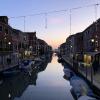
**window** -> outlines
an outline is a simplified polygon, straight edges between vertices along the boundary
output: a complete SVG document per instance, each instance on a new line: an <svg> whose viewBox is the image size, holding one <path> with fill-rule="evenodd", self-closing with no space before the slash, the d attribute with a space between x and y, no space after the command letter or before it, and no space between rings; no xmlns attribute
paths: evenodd
<svg viewBox="0 0 100 100"><path fill-rule="evenodd" d="M2 30L2 26L0 26L0 33Z"/></svg>
<svg viewBox="0 0 100 100"><path fill-rule="evenodd" d="M0 41L0 48L2 48L2 41Z"/></svg>
<svg viewBox="0 0 100 100"><path fill-rule="evenodd" d="M27 39L25 35L24 37L24 41L28 40Z"/></svg>
<svg viewBox="0 0 100 100"><path fill-rule="evenodd" d="M5 33L8 34L8 29L5 29Z"/></svg>

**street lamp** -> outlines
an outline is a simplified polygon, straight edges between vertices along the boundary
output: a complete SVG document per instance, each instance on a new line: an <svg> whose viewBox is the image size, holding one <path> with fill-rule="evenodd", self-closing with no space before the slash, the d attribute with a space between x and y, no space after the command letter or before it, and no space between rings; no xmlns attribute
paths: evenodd
<svg viewBox="0 0 100 100"><path fill-rule="evenodd" d="M94 43L94 39L91 39L91 42Z"/></svg>
<svg viewBox="0 0 100 100"><path fill-rule="evenodd" d="M10 47L8 47L10 51L11 49L11 42L8 42L8 46Z"/></svg>
<svg viewBox="0 0 100 100"><path fill-rule="evenodd" d="M4 39L6 40L8 38L5 37Z"/></svg>
<svg viewBox="0 0 100 100"><path fill-rule="evenodd" d="M11 45L11 42L8 42L9 45Z"/></svg>
<svg viewBox="0 0 100 100"><path fill-rule="evenodd" d="M71 47L72 49L72 44Z"/></svg>

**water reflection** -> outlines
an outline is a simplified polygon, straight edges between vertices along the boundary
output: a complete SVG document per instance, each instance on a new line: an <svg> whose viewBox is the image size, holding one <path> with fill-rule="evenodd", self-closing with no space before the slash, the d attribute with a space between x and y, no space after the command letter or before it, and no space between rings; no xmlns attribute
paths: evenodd
<svg viewBox="0 0 100 100"><path fill-rule="evenodd" d="M0 100L14 100L15 97L20 98L29 85L31 85L36 86L36 82L38 77L38 73L45 70L49 62L50 64L52 57L51 55L48 55L46 58L45 62L40 65L40 66L36 68L32 71L31 76L27 73L23 72L20 72L17 76L6 78L3 80L3 84L0 85Z"/></svg>
<svg viewBox="0 0 100 100"><path fill-rule="evenodd" d="M30 77L31 76L24 74L26 73L21 73L17 76L12 78L5 79L4 82L0 87L0 99L3 100L13 100L15 96L16 97L20 97L25 90L29 84L36 85L37 73L36 72L32 72L32 76Z"/></svg>
<svg viewBox="0 0 100 100"><path fill-rule="evenodd" d="M64 72L63 74L63 67L57 61L57 57L53 56L53 59L51 55L49 55L46 57L46 61L43 63L38 67L37 67L32 71L31 76L27 73L23 72L20 73L16 76L4 79L4 83L1 85L0 86L0 100L73 100L73 98L70 92L71 87L69 81L63 79Z"/></svg>

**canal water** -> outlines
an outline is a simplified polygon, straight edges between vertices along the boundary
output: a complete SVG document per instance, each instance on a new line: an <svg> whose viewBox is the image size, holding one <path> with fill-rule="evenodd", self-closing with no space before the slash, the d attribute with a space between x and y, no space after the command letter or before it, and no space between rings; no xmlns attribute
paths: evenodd
<svg viewBox="0 0 100 100"><path fill-rule="evenodd" d="M32 76L31 77L26 73L21 73L13 77L8 78L4 79L3 85L2 83L0 86L0 100L74 100L72 96L70 91L71 87L69 81L64 79L63 77L64 75L63 68L61 64L57 62L57 58L58 57L54 56L51 58L53 59L46 62L44 63L46 64L41 65L41 68L37 69L36 69L32 72Z"/></svg>

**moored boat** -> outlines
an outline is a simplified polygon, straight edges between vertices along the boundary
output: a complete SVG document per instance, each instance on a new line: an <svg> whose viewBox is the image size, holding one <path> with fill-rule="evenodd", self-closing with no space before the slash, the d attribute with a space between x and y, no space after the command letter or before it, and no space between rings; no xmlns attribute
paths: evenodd
<svg viewBox="0 0 100 100"><path fill-rule="evenodd" d="M88 96L93 96L95 94L93 92L85 81L86 80L84 80L81 78L77 76L73 76L70 80L70 84L72 87L72 89L74 93L75 94L77 99L81 96L87 95Z"/></svg>
<svg viewBox="0 0 100 100"><path fill-rule="evenodd" d="M64 61L63 60L60 56L60 58L58 58L58 62L60 63Z"/></svg>
<svg viewBox="0 0 100 100"><path fill-rule="evenodd" d="M2 72L2 76L7 77L13 76L18 74L20 71L18 70L10 70Z"/></svg>
<svg viewBox="0 0 100 100"><path fill-rule="evenodd" d="M96 100L98 99L88 96L84 95L86 96L82 96L77 99L79 100Z"/></svg>
<svg viewBox="0 0 100 100"><path fill-rule="evenodd" d="M66 77L69 79L76 74L71 70L68 68L64 68L63 70Z"/></svg>
<svg viewBox="0 0 100 100"><path fill-rule="evenodd" d="M33 65L34 65L35 61L27 60L25 60L21 62L19 66L19 69L25 70L32 69Z"/></svg>

